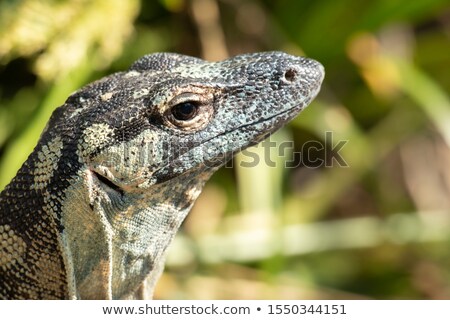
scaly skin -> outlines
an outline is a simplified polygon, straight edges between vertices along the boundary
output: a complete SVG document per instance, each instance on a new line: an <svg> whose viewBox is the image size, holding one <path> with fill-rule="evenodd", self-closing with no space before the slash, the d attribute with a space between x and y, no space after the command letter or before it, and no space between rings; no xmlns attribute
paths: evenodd
<svg viewBox="0 0 450 320"><path fill-rule="evenodd" d="M12 181L0 195L0 298L11 299L114 299L151 297L156 282L162 272L166 250L210 175L235 153L260 141L281 127L298 114L318 93L324 74L322 66L313 60L291 56L277 51L237 56L224 61L211 63L195 58L176 54L162 53L145 56L134 63L128 71L116 73L90 84L73 94L52 116L36 147Z"/></svg>

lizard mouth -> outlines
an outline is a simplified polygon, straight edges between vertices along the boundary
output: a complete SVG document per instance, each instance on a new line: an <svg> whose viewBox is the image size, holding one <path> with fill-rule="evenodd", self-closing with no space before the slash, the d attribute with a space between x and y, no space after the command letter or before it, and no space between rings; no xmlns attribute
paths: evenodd
<svg viewBox="0 0 450 320"><path fill-rule="evenodd" d="M266 126L259 129L261 133L256 135L246 143L240 146L237 146L224 154L218 155L215 160L213 159L204 159L203 163L207 161L210 168L219 167L227 161L231 159L233 155L251 146L255 145L266 138L296 116L304 109L315 96L316 95L312 95L304 101L288 109L266 118L260 119L257 121L251 122L224 132L199 143L195 148L206 144L210 141L226 136L238 130L244 130L256 126ZM160 168L153 173L151 179L155 179L155 183L161 183L169 180L178 175L194 170L198 165L176 172L174 169L182 166L181 159L187 152L186 152L173 159L172 164L168 164ZM172 169L168 167L172 165Z"/></svg>
<svg viewBox="0 0 450 320"><path fill-rule="evenodd" d="M255 126L267 124L271 128L264 131L254 137L247 143L236 150L232 151L233 154L241 151L246 148L257 144L272 134L289 121L298 115L298 113L302 111L309 102L307 101L302 103L281 112L266 118L261 119L257 121L249 123L225 132L204 142L205 143L215 138L225 136L238 130L241 130ZM268 124L273 121L273 124Z"/></svg>
<svg viewBox="0 0 450 320"><path fill-rule="evenodd" d="M225 136L233 132L254 126L261 125L265 123L270 123L270 121L275 119L276 123L272 124L270 130L263 130L260 135L256 135L249 143L243 146L239 150L233 151L236 153L252 145L254 145L260 142L266 138L285 124L297 116L301 111L305 109L316 96L321 88L319 87L314 91L303 101L285 110L266 118L263 118L253 122L249 123L243 125L224 132L218 135L208 139L202 142L201 144L204 144L216 138Z"/></svg>
<svg viewBox="0 0 450 320"><path fill-rule="evenodd" d="M95 180L100 186L103 190L109 190L117 193L121 196L125 195L125 190L110 179L96 171L91 169L91 173L94 178L94 182Z"/></svg>
<svg viewBox="0 0 450 320"><path fill-rule="evenodd" d="M249 147L258 143L266 138L271 134L282 126L288 121L293 118L308 104L308 100L274 115L232 129L210 138L198 144L197 147L206 144L210 141L226 136L238 130L243 130L255 126L266 126L259 135L254 136L253 138L243 145L233 148L225 155L218 156L216 160L208 160L212 167L218 167L226 161L230 159L235 154ZM136 179L132 184L120 182L107 168L102 168L91 167L90 172L94 182L103 190L112 195L123 197L127 191L135 188L149 178ZM161 167L153 173L150 179L156 177L158 183L166 181L171 179L177 175L183 173L176 173L168 167L179 161L185 153L181 153L177 158L173 159L172 163ZM195 167L183 171L187 172L195 169ZM271 120L275 122L270 124ZM213 164L217 161L216 165ZM170 169L167 171L164 169Z"/></svg>
<svg viewBox="0 0 450 320"><path fill-rule="evenodd" d="M225 132L219 135L218 137L227 135L236 131L241 130L259 125L268 124L273 121L275 122L269 130L262 132L258 134L240 149L235 151L238 152L247 147L258 143L280 128L283 124L291 118L294 118L303 108L303 103L302 105L298 105L289 109L276 114L266 118L261 119L257 121L246 124L234 129Z"/></svg>

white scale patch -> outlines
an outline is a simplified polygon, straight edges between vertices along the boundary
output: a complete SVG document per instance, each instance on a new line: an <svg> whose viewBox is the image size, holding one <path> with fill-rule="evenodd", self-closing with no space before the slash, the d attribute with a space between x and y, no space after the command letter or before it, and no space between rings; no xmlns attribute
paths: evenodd
<svg viewBox="0 0 450 320"><path fill-rule="evenodd" d="M58 161L62 154L63 142L59 136L53 139L38 152L38 157L39 161L37 162L33 173L34 177L34 182L30 188L38 190L45 188L52 177L57 168Z"/></svg>
<svg viewBox="0 0 450 320"><path fill-rule="evenodd" d="M102 95L101 94L101 98L103 101L107 101L113 96L113 92L108 92L106 93Z"/></svg>
<svg viewBox="0 0 450 320"><path fill-rule="evenodd" d="M134 92L133 94L133 98L136 99L137 99L146 95L149 93L149 90L144 88L142 88L139 90Z"/></svg>
<svg viewBox="0 0 450 320"><path fill-rule="evenodd" d="M135 70L131 70L133 71L130 71L125 74L125 78L129 78L139 76L141 73Z"/></svg>
<svg viewBox="0 0 450 320"><path fill-rule="evenodd" d="M112 136L113 130L109 125L101 123L96 123L89 127L84 131L83 137L83 141L80 145L79 150L81 156L85 157L94 152L98 148L105 146L110 140Z"/></svg>

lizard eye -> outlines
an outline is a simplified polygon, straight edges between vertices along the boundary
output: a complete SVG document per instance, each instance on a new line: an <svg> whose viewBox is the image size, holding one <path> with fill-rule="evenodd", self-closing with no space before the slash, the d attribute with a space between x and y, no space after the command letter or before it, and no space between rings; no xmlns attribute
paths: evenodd
<svg viewBox="0 0 450 320"><path fill-rule="evenodd" d="M197 115L199 107L195 103L191 102L186 102L178 104L171 108L171 113L175 120L180 121L187 121L192 119Z"/></svg>
<svg viewBox="0 0 450 320"><path fill-rule="evenodd" d="M214 108L212 102L214 97L210 94L202 94L188 92L177 95L168 103L169 107L164 114L164 118L167 124L172 127L175 127L184 131L190 131L194 132L203 128L208 124L214 112Z"/></svg>

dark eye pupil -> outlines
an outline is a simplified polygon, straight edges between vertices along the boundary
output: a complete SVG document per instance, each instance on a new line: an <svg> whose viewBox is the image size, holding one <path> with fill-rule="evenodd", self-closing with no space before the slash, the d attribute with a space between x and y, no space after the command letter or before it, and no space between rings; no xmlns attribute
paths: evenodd
<svg viewBox="0 0 450 320"><path fill-rule="evenodd" d="M174 106L171 110L172 114L176 120L184 121L192 119L197 113L197 106L194 104L190 102L185 102Z"/></svg>

